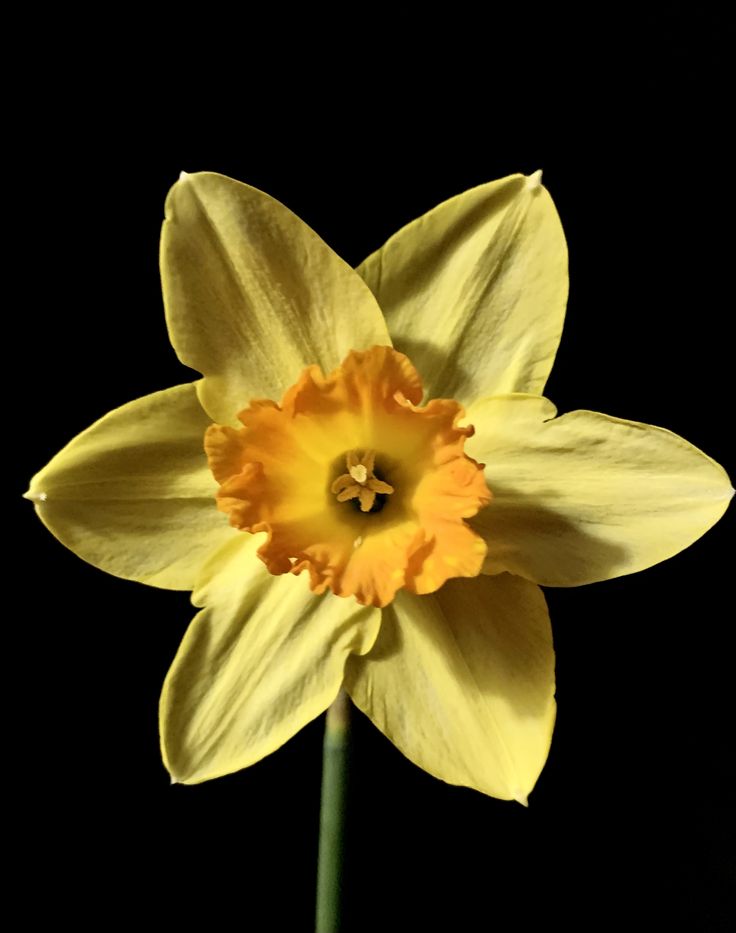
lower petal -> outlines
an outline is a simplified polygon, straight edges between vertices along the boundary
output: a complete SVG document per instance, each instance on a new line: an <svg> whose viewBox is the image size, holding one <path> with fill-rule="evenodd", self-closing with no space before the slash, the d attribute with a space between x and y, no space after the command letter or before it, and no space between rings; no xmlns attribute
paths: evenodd
<svg viewBox="0 0 736 933"><path fill-rule="evenodd" d="M255 554L262 537L241 534L211 559L194 594L195 605L205 606L190 625L166 679L160 704L160 727L163 759L175 782L197 783L242 769L273 752L329 706L342 685L345 662L350 655L368 652L375 641L380 623L380 611L329 595L318 597L310 591L306 577L272 576Z"/></svg>
<svg viewBox="0 0 736 933"><path fill-rule="evenodd" d="M682 438L664 429L588 411L576 411L554 419L555 407L545 399L534 396L514 395L487 399L472 406L468 413L477 431L467 445L469 454L486 463L485 476L493 495L492 503L469 522L488 544L487 573L508 571L544 585L569 586L599 581L642 570L678 553L703 535L723 514L733 493L727 474L717 463Z"/></svg>
<svg viewBox="0 0 736 933"><path fill-rule="evenodd" d="M554 689L554 658L550 623L545 602L538 586L507 574L466 580L450 580L436 594L420 597L404 591L385 610L380 634L373 649L365 658L351 658L346 669L346 688L356 704L407 757L425 770L448 783L471 787L495 797L525 802L547 758L555 716Z"/></svg>

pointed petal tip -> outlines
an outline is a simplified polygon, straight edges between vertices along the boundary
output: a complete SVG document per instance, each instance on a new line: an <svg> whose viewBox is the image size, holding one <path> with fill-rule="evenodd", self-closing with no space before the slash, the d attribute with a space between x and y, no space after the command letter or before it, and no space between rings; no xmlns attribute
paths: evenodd
<svg viewBox="0 0 736 933"><path fill-rule="evenodd" d="M523 807L528 808L529 805L527 796L520 793L520 792L515 794L513 799L518 803L522 805Z"/></svg>
<svg viewBox="0 0 736 933"><path fill-rule="evenodd" d="M185 172L186 171L181 171L179 175L179 181L184 181L189 177L189 173Z"/></svg>
<svg viewBox="0 0 736 933"><path fill-rule="evenodd" d="M170 775L170 786L173 786L179 783L176 778L172 775Z"/></svg>
<svg viewBox="0 0 736 933"><path fill-rule="evenodd" d="M528 176L526 176L526 186L527 190L534 191L542 187L542 170L540 169Z"/></svg>
<svg viewBox="0 0 736 933"><path fill-rule="evenodd" d="M37 502L45 502L48 497L46 492L34 492L29 489L27 492L23 493L22 497L30 501Z"/></svg>

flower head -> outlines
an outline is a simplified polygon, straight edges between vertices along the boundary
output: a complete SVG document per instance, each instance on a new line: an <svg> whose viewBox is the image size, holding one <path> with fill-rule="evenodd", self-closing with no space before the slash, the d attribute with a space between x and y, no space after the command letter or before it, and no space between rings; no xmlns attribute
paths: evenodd
<svg viewBox="0 0 736 933"><path fill-rule="evenodd" d="M355 702L406 755L432 774L504 799L526 800L546 759L554 720L554 660L548 614L539 584L571 586L634 572L673 555L703 534L723 514L733 490L723 470L703 453L664 429L581 410L560 416L541 394L559 342L567 291L566 247L558 217L538 174L494 181L451 199L397 233L355 272L288 209L261 192L217 174L183 176L169 194L161 248L162 279L170 338L182 362L203 374L200 381L153 394L113 411L76 438L33 479L29 495L51 532L86 560L119 576L173 589L192 589L197 613L167 677L160 704L163 760L176 781L199 782L246 766L267 755L327 707L343 684Z"/></svg>
<svg viewBox="0 0 736 933"><path fill-rule="evenodd" d="M317 366L307 369L278 406L270 401L255 401L238 416L245 426L242 430L216 425L206 431L205 446L213 473L220 485L217 502L236 528L269 536L257 553L272 573L309 571L312 591L354 597L362 604L386 606L402 586L415 593L434 592L450 577L479 575L486 552L485 542L463 522L491 500L481 467L463 453L464 442L473 429L455 426L463 411L456 402L436 399L421 408L422 384L406 356L381 345L364 352L352 351L341 366L326 379Z"/></svg>

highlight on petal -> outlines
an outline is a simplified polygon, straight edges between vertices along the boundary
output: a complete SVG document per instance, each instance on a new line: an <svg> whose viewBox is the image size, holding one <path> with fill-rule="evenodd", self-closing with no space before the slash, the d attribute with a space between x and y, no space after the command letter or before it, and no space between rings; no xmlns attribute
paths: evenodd
<svg viewBox="0 0 736 933"><path fill-rule="evenodd" d="M315 596L304 579L271 576L256 555L260 536L239 535L216 554L204 571L192 598L195 605L204 607L191 623L165 681L160 704L160 731L163 760L176 783L197 783L242 769L272 753L329 706L341 687L346 659L353 653L362 655L373 645L380 625L380 611L345 600Z"/></svg>
<svg viewBox="0 0 736 933"><path fill-rule="evenodd" d="M229 425L249 399L265 396L279 398L284 386L293 383L304 367L315 362L328 371L337 366L349 350L391 343L381 311L363 280L302 221L278 201L252 187L212 172L185 175L169 192L161 240L161 271L165 307L171 341L181 361L205 375L199 389L201 402L213 420Z"/></svg>
<svg viewBox="0 0 736 933"><path fill-rule="evenodd" d="M342 365L327 377L316 367L309 367L278 405L268 400L257 401L239 415L245 427L238 432L227 426L211 426L204 441L214 474L220 483L217 502L236 528L269 536L258 552L273 574L309 572L313 591L356 597L360 603L385 606L403 585L416 592L434 591L449 577L478 575L483 565L486 545L464 522L491 499L480 467L464 455L463 445L472 430L455 426L463 411L453 400L434 400L422 408L415 404L423 395L419 378L407 358L387 347L374 347L370 351L350 353Z"/></svg>
<svg viewBox="0 0 736 933"><path fill-rule="evenodd" d="M421 373L428 396L452 397L465 406L480 397L511 392L541 392L552 367L562 329L568 289L567 252L564 234L552 200L541 182L540 172L528 178L517 174L473 188L446 201L400 230L357 268L382 306L395 347L410 357Z"/></svg>
<svg viewBox="0 0 736 933"><path fill-rule="evenodd" d="M554 686L554 659L551 630L544 597L538 587L523 579L505 574L468 580L450 580L436 594L420 597L402 591L384 613L380 634L372 651L363 658L351 658L347 665L345 687L356 704L408 759L447 783L471 787L497 798L524 801L534 786L548 754L555 717Z"/></svg>
<svg viewBox="0 0 736 933"><path fill-rule="evenodd" d="M468 410L477 432L468 446L470 454L486 462L485 475L495 497L489 507L469 522L488 544L486 572L508 571L547 586L570 586L596 582L641 570L677 554L704 534L723 514L733 493L727 474L715 461L680 437L665 429L588 411L574 411L555 419L555 408L548 400L535 396L514 395L479 401Z"/></svg>
<svg viewBox="0 0 736 933"><path fill-rule="evenodd" d="M199 403L193 383L150 394L113 410L75 438L33 477L27 497L33 501L39 516L54 536L84 560L116 576L168 589L191 589L204 560L235 534L215 508L216 488L203 449L204 433L210 422Z"/></svg>

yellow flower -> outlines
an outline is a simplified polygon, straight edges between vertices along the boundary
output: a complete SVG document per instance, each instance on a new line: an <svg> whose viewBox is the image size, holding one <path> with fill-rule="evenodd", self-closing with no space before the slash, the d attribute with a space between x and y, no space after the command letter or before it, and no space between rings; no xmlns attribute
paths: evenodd
<svg viewBox="0 0 736 933"><path fill-rule="evenodd" d="M697 539L722 515L733 491L721 466L667 430L586 411L562 415L541 394L559 342L567 293L566 245L557 214L539 176L513 176L466 191L403 228L354 272L290 211L264 193L216 174L184 175L169 193L160 252L168 331L181 361L202 373L202 380L149 395L111 412L72 441L33 480L28 494L47 527L80 557L113 574L170 589L191 589L199 611L185 636L163 687L160 722L164 761L175 781L196 783L246 767L275 750L329 705L341 687L406 756L437 777L501 798L525 801L546 760L554 721L554 659L548 613L539 585L574 586L635 572L673 555Z"/></svg>

